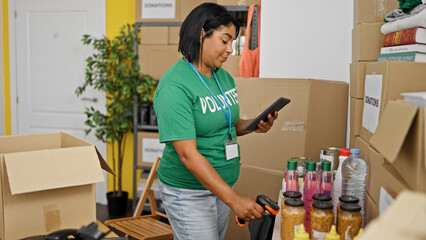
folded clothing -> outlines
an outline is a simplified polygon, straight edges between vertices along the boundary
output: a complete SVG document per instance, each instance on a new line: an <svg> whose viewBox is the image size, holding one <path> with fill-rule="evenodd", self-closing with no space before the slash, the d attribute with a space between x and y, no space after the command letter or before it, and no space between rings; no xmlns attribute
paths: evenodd
<svg viewBox="0 0 426 240"><path fill-rule="evenodd" d="M413 16L419 13L426 8L426 4L419 4L408 13L404 13L403 10L399 9L399 8L394 10L385 16L384 21L386 22L390 22L402 19L408 17Z"/></svg>
<svg viewBox="0 0 426 240"><path fill-rule="evenodd" d="M422 11L415 15L400 19L390 22L388 22L382 25L381 30L382 33L385 34L402 30L415 27L421 27L426 28L426 8L422 10Z"/></svg>

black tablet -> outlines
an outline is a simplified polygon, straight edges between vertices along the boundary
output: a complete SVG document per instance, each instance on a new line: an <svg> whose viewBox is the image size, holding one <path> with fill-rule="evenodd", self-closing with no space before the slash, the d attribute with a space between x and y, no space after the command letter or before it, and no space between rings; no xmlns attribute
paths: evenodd
<svg viewBox="0 0 426 240"><path fill-rule="evenodd" d="M290 99L284 98L285 97L280 97L264 111L260 114L242 129L245 131L254 131L259 128L257 126L261 120L267 122L268 120L267 116L270 114L273 115L275 111L279 111L280 110L286 105L289 103L290 103Z"/></svg>

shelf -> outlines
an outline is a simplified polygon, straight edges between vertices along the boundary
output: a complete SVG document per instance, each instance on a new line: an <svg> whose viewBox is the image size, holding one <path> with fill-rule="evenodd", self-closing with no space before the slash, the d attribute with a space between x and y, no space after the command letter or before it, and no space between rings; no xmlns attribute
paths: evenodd
<svg viewBox="0 0 426 240"><path fill-rule="evenodd" d="M147 131L158 131L158 126L156 125L138 125L138 130Z"/></svg>

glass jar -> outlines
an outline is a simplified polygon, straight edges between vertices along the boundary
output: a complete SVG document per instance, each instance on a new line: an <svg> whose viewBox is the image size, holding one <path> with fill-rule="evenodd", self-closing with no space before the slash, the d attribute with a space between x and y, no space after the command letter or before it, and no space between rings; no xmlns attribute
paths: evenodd
<svg viewBox="0 0 426 240"><path fill-rule="evenodd" d="M319 201L327 202L331 202L332 199L329 195L325 194L315 194L312 196L313 202L313 203Z"/></svg>
<svg viewBox="0 0 426 240"><path fill-rule="evenodd" d="M306 215L306 211L304 208L304 204L302 200L293 198L285 200L285 208L282 209L281 230L281 240L293 240L295 232L297 232L305 220Z"/></svg>
<svg viewBox="0 0 426 240"><path fill-rule="evenodd" d="M340 235L342 240L352 240L358 234L360 229L362 225L362 221L361 208L358 204L352 203L344 203L340 205L340 210L338 214L337 221L337 231Z"/></svg>
<svg viewBox="0 0 426 240"><path fill-rule="evenodd" d="M357 204L359 201L360 200L356 197L351 195L343 195L339 197L339 202L337 206L337 210L336 217L338 213L339 215L340 209L340 205L342 205L344 203L350 203Z"/></svg>
<svg viewBox="0 0 426 240"><path fill-rule="evenodd" d="M310 235L311 239L320 240L324 239L326 234L330 231L332 226L334 223L334 219L333 206L331 202L317 201L312 204L311 214L310 218L311 220Z"/></svg>
<svg viewBox="0 0 426 240"><path fill-rule="evenodd" d="M284 200L291 199L301 199L302 195L300 192L296 191L287 191L283 193L283 197L281 203L281 209L285 208L286 206L284 202L286 201ZM282 211L281 214L283 214Z"/></svg>

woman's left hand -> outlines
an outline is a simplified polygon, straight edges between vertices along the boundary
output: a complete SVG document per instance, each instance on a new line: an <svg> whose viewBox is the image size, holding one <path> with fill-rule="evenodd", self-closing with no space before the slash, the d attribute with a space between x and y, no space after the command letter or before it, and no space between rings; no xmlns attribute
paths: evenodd
<svg viewBox="0 0 426 240"><path fill-rule="evenodd" d="M269 131L273 125L273 122L277 119L278 115L278 113L279 112L275 111L273 117L270 113L268 116L268 120L269 121L265 122L262 120L260 121L258 125L258 129L254 132L259 133L265 133Z"/></svg>

